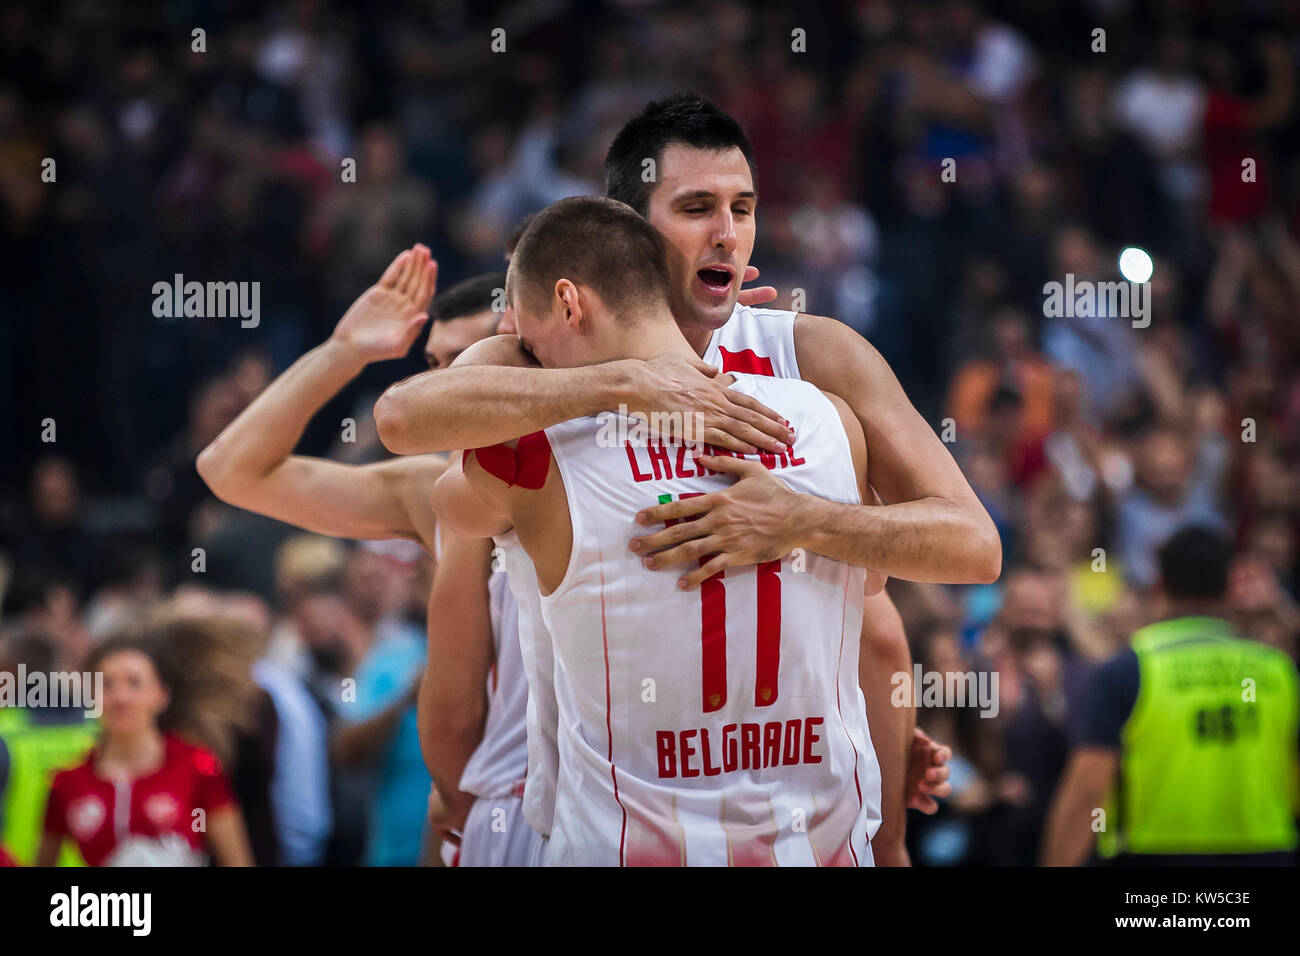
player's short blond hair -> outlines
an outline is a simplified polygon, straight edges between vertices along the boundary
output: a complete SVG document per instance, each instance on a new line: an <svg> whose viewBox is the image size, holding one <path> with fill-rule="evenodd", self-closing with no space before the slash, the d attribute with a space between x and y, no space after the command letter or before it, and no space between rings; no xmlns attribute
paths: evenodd
<svg viewBox="0 0 1300 956"><path fill-rule="evenodd" d="M549 311L555 283L563 278L592 289L608 309L619 319L630 318L668 304L669 279L664 241L657 230L625 203L598 197L572 197L555 202L537 214L524 231L512 255L506 281L506 298L518 309L522 306L542 317Z"/></svg>

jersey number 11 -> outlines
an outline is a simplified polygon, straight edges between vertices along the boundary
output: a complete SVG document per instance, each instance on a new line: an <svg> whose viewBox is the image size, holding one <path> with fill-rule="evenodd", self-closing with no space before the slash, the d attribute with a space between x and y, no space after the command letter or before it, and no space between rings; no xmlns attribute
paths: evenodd
<svg viewBox="0 0 1300 956"><path fill-rule="evenodd" d="M769 706L777 700L781 626L781 559L760 563L756 570L757 614L756 638L755 707ZM721 710L727 702L726 659L726 598L724 581L725 569L704 580L700 587L702 655L702 707L704 714ZM678 497L683 500L699 496L703 493L684 493ZM672 495L660 495L658 500L661 504L672 500ZM699 559L702 566L709 558L705 556ZM667 522L668 527L678 522L674 519Z"/></svg>

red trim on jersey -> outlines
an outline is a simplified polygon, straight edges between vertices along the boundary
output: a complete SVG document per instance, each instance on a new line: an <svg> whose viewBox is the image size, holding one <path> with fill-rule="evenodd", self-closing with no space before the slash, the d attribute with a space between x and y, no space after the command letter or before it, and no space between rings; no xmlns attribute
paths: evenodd
<svg viewBox="0 0 1300 956"><path fill-rule="evenodd" d="M756 573L757 605L756 676L754 703L756 707L769 706L776 701L779 689L778 684L780 657L781 623L781 559L758 564Z"/></svg>
<svg viewBox="0 0 1300 956"><path fill-rule="evenodd" d="M527 490L537 490L544 486L549 469L551 449L544 432L537 431L519 438L514 449L504 444L487 446L473 450L477 461L483 469L510 487L518 486Z"/></svg>
<svg viewBox="0 0 1300 956"><path fill-rule="evenodd" d="M848 731L847 725L843 717L840 694L840 673L843 660L844 636L844 612L847 606L847 598L849 591L849 581L846 579L842 607L842 622L841 641L836 673L836 690L837 712L840 717L842 726L853 749L854 755L854 779L859 805L859 815L863 805L862 794L858 774L859 753L857 747ZM861 865L852 844L852 829L847 841L848 848L853 859L855 867Z"/></svg>
<svg viewBox="0 0 1300 956"><path fill-rule="evenodd" d="M605 598L605 581L602 569L600 576L601 587L600 594L602 641L605 675L606 721L607 737L607 759L610 764L615 800L618 804L622 813L619 854L619 865L623 867L627 825L627 812L619 796L616 769L612 757L612 737L611 704L607 626Z"/></svg>
<svg viewBox="0 0 1300 956"><path fill-rule="evenodd" d="M719 353L722 360L722 372L738 372L775 377L773 366L770 358L759 355L751 349L744 349L733 353L724 347L719 346Z"/></svg>
<svg viewBox="0 0 1300 956"><path fill-rule="evenodd" d="M722 710L727 700L727 661L726 598L723 569L702 582L700 589L701 603L701 653L702 709L705 714ZM695 492L678 494L678 501L701 497L704 493ZM696 519L667 519L664 526L671 527L683 521ZM703 566L710 559L706 556L699 559L699 565Z"/></svg>
<svg viewBox="0 0 1300 956"><path fill-rule="evenodd" d="M702 582L700 590L701 600L701 664L703 713L711 713L721 710L727 702L727 657L726 602L725 586L722 580L725 573L724 569Z"/></svg>
<svg viewBox="0 0 1300 956"><path fill-rule="evenodd" d="M551 457L551 449L549 441L543 431L536 431L520 438L517 444L517 452L518 468L516 482L518 486L528 490L537 490L544 487Z"/></svg>

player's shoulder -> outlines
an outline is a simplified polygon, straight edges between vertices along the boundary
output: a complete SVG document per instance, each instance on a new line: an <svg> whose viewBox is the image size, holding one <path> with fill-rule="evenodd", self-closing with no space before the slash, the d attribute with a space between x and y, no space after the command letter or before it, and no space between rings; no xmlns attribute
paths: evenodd
<svg viewBox="0 0 1300 956"><path fill-rule="evenodd" d="M879 385L894 380L893 373L884 357L862 334L842 321L831 317L800 312L795 318L793 326L794 349L805 377L819 382L838 394L850 394L854 397L864 396Z"/></svg>
<svg viewBox="0 0 1300 956"><path fill-rule="evenodd" d="M803 379L772 376L758 373L735 371L727 372L734 379L733 388L757 399L777 411L782 411L771 403L783 399L823 407L819 396L829 400L834 404L838 399L829 393L825 392L816 385Z"/></svg>
<svg viewBox="0 0 1300 956"><path fill-rule="evenodd" d="M794 322L798 314L791 310L768 308L757 306L749 306L737 303L733 310L733 318L750 319L757 321L788 322Z"/></svg>
<svg viewBox="0 0 1300 956"><path fill-rule="evenodd" d="M518 367L540 367L535 359L520 347L517 337L510 335L494 335L475 343L464 350L452 363L450 367L455 368L477 365L488 365Z"/></svg>
<svg viewBox="0 0 1300 956"><path fill-rule="evenodd" d="M792 321L796 338L819 338L842 339L846 341L856 340L866 343L866 338L848 324L833 317L812 313L801 312L793 314Z"/></svg>
<svg viewBox="0 0 1300 956"><path fill-rule="evenodd" d="M731 372L739 389L796 423L797 419L814 422L819 420L828 423L837 419L852 436L854 428L860 430L855 414L847 403L836 394L826 391L809 381L797 378L784 378L748 373Z"/></svg>
<svg viewBox="0 0 1300 956"><path fill-rule="evenodd" d="M451 459L447 452L410 455L399 455L380 463L385 472L421 480L436 480L449 466Z"/></svg>
<svg viewBox="0 0 1300 956"><path fill-rule="evenodd" d="M815 349L831 349L827 357L859 360L864 353L878 358L883 363L883 358L870 342L862 333L843 321L829 316L800 312L793 316L793 333L796 346L802 356L806 350L810 353Z"/></svg>
<svg viewBox="0 0 1300 956"><path fill-rule="evenodd" d="M728 322L723 326L721 332L723 341L742 339L793 339L797 313L787 310L748 306L737 303Z"/></svg>

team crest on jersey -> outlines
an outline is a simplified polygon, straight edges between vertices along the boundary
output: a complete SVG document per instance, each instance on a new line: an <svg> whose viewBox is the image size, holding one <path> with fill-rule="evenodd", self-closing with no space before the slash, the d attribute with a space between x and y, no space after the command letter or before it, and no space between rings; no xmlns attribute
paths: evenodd
<svg viewBox="0 0 1300 956"><path fill-rule="evenodd" d="M89 795L73 801L68 810L67 819L69 829L75 837L81 840L87 840L99 830L105 820L107 811L103 802L97 796Z"/></svg>
<svg viewBox="0 0 1300 956"><path fill-rule="evenodd" d="M151 796L145 801L143 809L146 816L158 829L165 829L171 826L177 819L180 810L176 801L169 793L158 793Z"/></svg>

